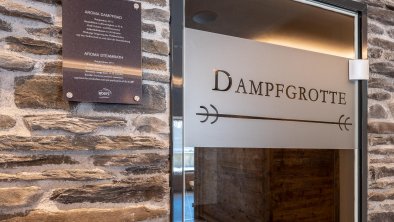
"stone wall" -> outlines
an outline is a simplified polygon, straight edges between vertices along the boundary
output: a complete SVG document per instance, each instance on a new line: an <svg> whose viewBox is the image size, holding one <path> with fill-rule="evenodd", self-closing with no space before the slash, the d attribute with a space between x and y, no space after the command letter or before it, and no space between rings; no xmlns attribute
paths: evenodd
<svg viewBox="0 0 394 222"><path fill-rule="evenodd" d="M62 97L61 53L62 49L62 13L61 0L0 0L0 220L13 221L152 221L169 221L169 215L169 43L169 0L139 0L142 4L143 94L142 105L121 105L82 103L68 103Z"/></svg>
<svg viewBox="0 0 394 222"><path fill-rule="evenodd" d="M394 159L393 157L394 151L393 147L394 143L394 102L393 98L394 86L394 52L394 0L368 0L368 55L371 65L370 69L371 73L368 92L369 114L368 126L369 138L369 192L368 209L369 221L374 222L393 221L394 215Z"/></svg>
<svg viewBox="0 0 394 222"><path fill-rule="evenodd" d="M143 18L142 30L143 42L143 106L78 103L68 103L62 98L61 53L61 0L0 0L0 219L11 221L129 221L149 220L156 218L167 221L169 212L169 100L169 46L169 0L142 0ZM394 78L394 0L365 0L368 5L368 56L371 62L371 78L369 84L369 200L368 204L369 221L390 221L394 216L394 118Z"/></svg>

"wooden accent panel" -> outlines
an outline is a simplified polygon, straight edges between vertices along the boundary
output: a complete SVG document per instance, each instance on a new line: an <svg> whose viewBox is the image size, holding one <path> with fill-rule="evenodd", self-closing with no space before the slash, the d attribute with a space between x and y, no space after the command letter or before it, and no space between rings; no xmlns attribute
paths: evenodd
<svg viewBox="0 0 394 222"><path fill-rule="evenodd" d="M334 222L339 220L339 150L262 149L230 149L196 148L195 183L195 214L197 218L209 221L260 221L264 222L275 221Z"/></svg>

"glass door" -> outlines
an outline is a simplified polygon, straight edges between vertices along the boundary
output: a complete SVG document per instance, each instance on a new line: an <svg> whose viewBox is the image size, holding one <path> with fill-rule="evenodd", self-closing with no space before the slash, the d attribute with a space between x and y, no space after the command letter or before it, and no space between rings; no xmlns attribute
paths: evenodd
<svg viewBox="0 0 394 222"><path fill-rule="evenodd" d="M182 66L179 70L183 75L174 75L173 80L175 100L181 101L174 113L173 124L173 184L173 199L173 221L310 221L359 221L359 217L360 109L360 82L348 80L348 60L360 58L359 41L359 13L313 1L275 0L186 0L173 10L184 10L184 29L175 31L183 34L181 53Z"/></svg>

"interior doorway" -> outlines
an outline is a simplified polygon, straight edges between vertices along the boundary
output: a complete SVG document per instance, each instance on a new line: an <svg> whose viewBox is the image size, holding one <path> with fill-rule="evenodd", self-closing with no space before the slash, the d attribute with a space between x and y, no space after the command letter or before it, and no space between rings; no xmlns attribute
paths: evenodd
<svg viewBox="0 0 394 222"><path fill-rule="evenodd" d="M268 74L261 72L253 76L248 75L257 70L272 70L276 67L307 60L316 63L313 57L332 58L333 64L342 64L350 59L356 59L362 56L360 21L362 14L340 7L315 1L273 0L249 0L245 1L227 0L186 0L174 10L183 10L182 19L183 23L181 47L174 51L174 59L183 61L178 74L173 76L173 100L183 101L174 105L173 133L174 143L173 164L175 184L173 206L177 200L183 203L182 209L174 207L174 221L344 221L362 221L360 189L363 141L360 137L363 123L360 119L362 115L362 83L357 81L350 84L347 75L337 81L349 85L346 100L350 117L343 123L341 114L338 122L322 121L320 117L336 111L329 108L325 111L315 110L305 102L321 102L325 107L330 95L318 94L311 96L311 89L314 81L325 81L329 73L315 71L315 80L284 77L284 82L274 82L281 72ZM264 105L263 112L256 101L250 103L255 105L238 108L218 107L215 98L198 95L205 90L203 81L205 72L213 80L206 90L220 91L219 101L248 100L253 96L262 96L268 103ZM335 132L326 130L313 132L314 125L331 124L339 127ZM282 103L303 103L292 110L283 111ZM263 60L272 59L273 67L254 65L261 62L256 58ZM285 112L302 113L308 110L303 118L287 117ZM199 125L204 123L214 129L214 134ZM222 92L234 90L231 97L225 97ZM347 134L346 138L342 139L334 133ZM285 89L298 89L292 94ZM195 101L199 97L204 97L194 104L188 101ZM338 91L338 100L340 105L342 99ZM333 92L330 103L334 104ZM311 71L306 67L299 70ZM257 109L250 114L247 110ZM239 132L230 129L241 128ZM195 124L189 119L196 118ZM177 187L182 187L181 195ZM269 83L273 85L271 92Z"/></svg>

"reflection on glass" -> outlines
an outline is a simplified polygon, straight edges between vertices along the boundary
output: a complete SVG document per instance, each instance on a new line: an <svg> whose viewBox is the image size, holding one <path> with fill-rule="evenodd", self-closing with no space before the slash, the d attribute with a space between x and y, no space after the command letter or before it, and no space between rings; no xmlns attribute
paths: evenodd
<svg viewBox="0 0 394 222"><path fill-rule="evenodd" d="M181 118L173 120L173 124L173 183L177 183L179 184L172 186L176 188L182 187L183 179L182 171L185 175L185 197L182 196L183 191L174 189L173 202L173 208L174 222L182 221L181 214L182 216L182 202L185 201L184 210L185 221L194 221L194 211L193 207L194 201L194 195L193 191L194 183L194 147L185 147L183 150L182 134L183 136L183 122Z"/></svg>
<svg viewBox="0 0 394 222"><path fill-rule="evenodd" d="M172 164L172 168L173 174L172 178L173 196L172 204L173 208L172 215L173 213L173 221L178 222L182 221L183 195L182 187L183 181L182 170L183 172L183 163L182 159L183 149L183 143L182 139L183 135L183 126L182 128L183 123L181 118L175 118L173 121L173 129L172 127L173 139Z"/></svg>
<svg viewBox="0 0 394 222"><path fill-rule="evenodd" d="M211 0L186 0L186 5L185 9L186 13L186 27L238 37L269 43L328 54L333 55L350 58L354 58L354 17L315 7L291 0Z"/></svg>
<svg viewBox="0 0 394 222"><path fill-rule="evenodd" d="M192 148L184 147L185 197L185 221L223 221L227 222L252 221L296 221L311 222L354 221L354 150L306 149L289 149L267 148L256 149L244 148ZM185 27L206 31L312 51L354 59L354 17L289 0L185 0ZM181 158L174 155L174 160ZM281 139L279 134L277 140ZM239 55L244 57L249 55Z"/></svg>
<svg viewBox="0 0 394 222"><path fill-rule="evenodd" d="M195 148L194 193L195 200L194 207L194 214L196 219L204 221L224 221L228 222L247 221L317 221L321 222L342 221L353 221L353 211L352 207L353 201L353 150L324 150L302 149L259 149L237 148Z"/></svg>

